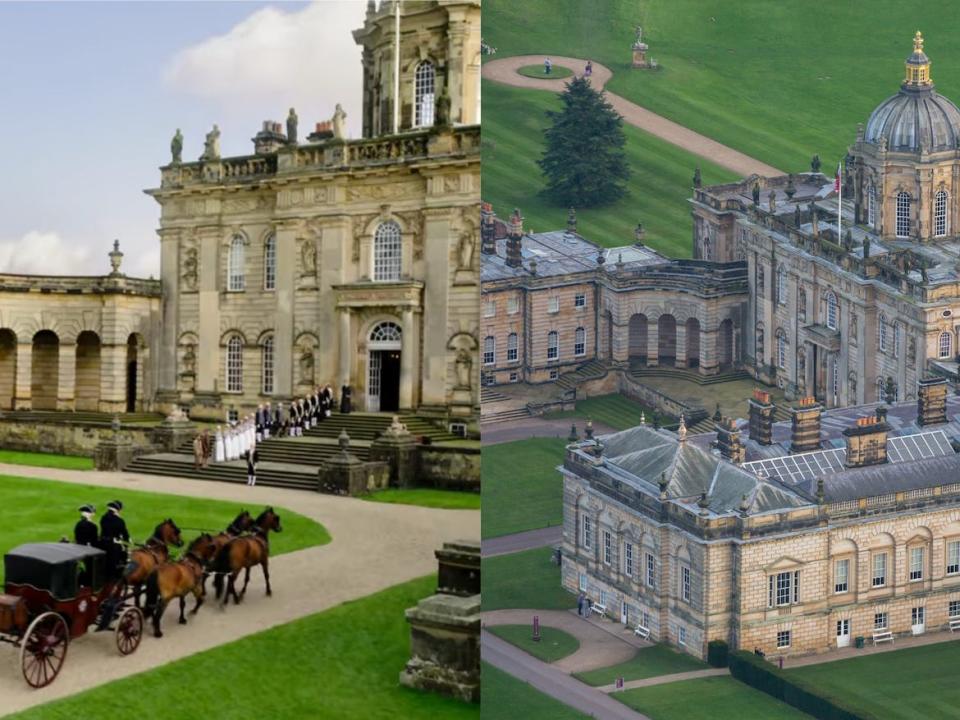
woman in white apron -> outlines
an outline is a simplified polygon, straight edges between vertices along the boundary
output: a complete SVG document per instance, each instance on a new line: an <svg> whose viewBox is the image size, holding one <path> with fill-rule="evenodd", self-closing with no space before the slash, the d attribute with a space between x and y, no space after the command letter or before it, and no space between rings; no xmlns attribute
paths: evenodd
<svg viewBox="0 0 960 720"><path fill-rule="evenodd" d="M225 461L225 446L223 433L221 427L218 425L215 435L215 450L214 461L218 463Z"/></svg>

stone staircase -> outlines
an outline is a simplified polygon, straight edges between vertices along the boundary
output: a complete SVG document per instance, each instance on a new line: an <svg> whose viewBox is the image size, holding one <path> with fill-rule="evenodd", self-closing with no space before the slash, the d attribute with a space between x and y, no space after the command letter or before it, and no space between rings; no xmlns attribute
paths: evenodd
<svg viewBox="0 0 960 720"><path fill-rule="evenodd" d="M110 427L115 416L111 413L90 411L56 411L26 410L5 410L0 413L0 420L8 420L17 422L77 424L100 425ZM162 414L141 412L139 413L121 413L117 415L122 423L160 423L165 418Z"/></svg>
<svg viewBox="0 0 960 720"><path fill-rule="evenodd" d="M372 441L391 425L393 415L389 413L374 413L358 412L344 415L335 413L304 433L304 437L336 439L344 428L351 439L351 447L355 441ZM417 438L428 438L430 442L440 442L462 439L438 427L425 418L413 415L400 415L400 421L406 425L409 432Z"/></svg>
<svg viewBox="0 0 960 720"><path fill-rule="evenodd" d="M680 379L687 380L703 386L750 378L749 374L742 370L732 370L709 376L702 375L695 369L676 368L663 366L648 367L640 364L632 364L629 371L631 376L642 380L656 377Z"/></svg>
<svg viewBox="0 0 960 720"><path fill-rule="evenodd" d="M688 434L694 435L699 434L710 433L715 431L715 421L709 416L689 426L688 427Z"/></svg>
<svg viewBox="0 0 960 720"><path fill-rule="evenodd" d="M481 424L490 424L520 419L530 417L530 413L526 407L489 413L482 413L481 418Z"/></svg>
<svg viewBox="0 0 960 720"><path fill-rule="evenodd" d="M221 463L211 463L205 468L195 470L192 454L172 453L160 453L139 457L124 469L125 471L155 475L182 477L193 479L238 483L247 483L245 461L236 461ZM317 467L286 462L273 462L263 461L257 465L257 481L259 485L296 489L315 490L317 486Z"/></svg>
<svg viewBox="0 0 960 720"><path fill-rule="evenodd" d="M489 403L508 401L510 398L492 387L488 386L481 386L481 402L484 404Z"/></svg>
<svg viewBox="0 0 960 720"><path fill-rule="evenodd" d="M604 377L608 371L606 364L598 360L592 360L579 367L575 371L563 374L555 383L556 387L566 391L575 389L580 383L590 380Z"/></svg>

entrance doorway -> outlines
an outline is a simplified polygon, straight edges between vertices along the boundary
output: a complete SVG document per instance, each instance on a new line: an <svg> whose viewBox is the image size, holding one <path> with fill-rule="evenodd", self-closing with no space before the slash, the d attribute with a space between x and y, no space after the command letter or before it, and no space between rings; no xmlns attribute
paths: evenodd
<svg viewBox="0 0 960 720"><path fill-rule="evenodd" d="M392 322L382 322L371 331L368 344L369 356L369 370L367 390L367 410L371 412L396 412L399 408L400 377L401 361L402 333L400 326Z"/></svg>
<svg viewBox="0 0 960 720"><path fill-rule="evenodd" d="M837 647L840 648L849 646L850 640L850 619L841 619L843 620L838 620L836 625L837 629L836 635L837 637Z"/></svg>

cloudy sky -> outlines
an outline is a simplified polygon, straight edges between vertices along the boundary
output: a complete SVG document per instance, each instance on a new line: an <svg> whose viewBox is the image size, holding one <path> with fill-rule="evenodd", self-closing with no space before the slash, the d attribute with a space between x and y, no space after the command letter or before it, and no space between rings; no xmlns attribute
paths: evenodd
<svg viewBox="0 0 960 720"><path fill-rule="evenodd" d="M110 270L106 256L115 238L120 240L127 275L159 275L158 205L141 190L159 185L159 166L169 161L169 141L178 126L184 134L184 160L198 159L205 134L215 122L220 126L223 155L252 153L252 138L265 119L283 121L291 105L298 110L301 137L319 120L330 118L338 101L345 107L349 134L360 135L361 86L360 51L350 32L362 25L366 0L318 0L312 3L248 2L68 2L36 3L0 2L0 134L5 140L0 162L0 272L63 274L103 274Z"/></svg>

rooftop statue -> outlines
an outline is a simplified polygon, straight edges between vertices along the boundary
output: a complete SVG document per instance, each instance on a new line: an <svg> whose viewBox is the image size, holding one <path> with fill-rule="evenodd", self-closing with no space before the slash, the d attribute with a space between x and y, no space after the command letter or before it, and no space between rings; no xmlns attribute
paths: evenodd
<svg viewBox="0 0 960 720"><path fill-rule="evenodd" d="M338 102L337 102L332 120L332 126L334 138L339 139L346 139L345 122L347 115Z"/></svg>
<svg viewBox="0 0 960 720"><path fill-rule="evenodd" d="M171 148L172 164L181 164L183 143L183 137L180 129L178 128L174 136L171 141Z"/></svg>
<svg viewBox="0 0 960 720"><path fill-rule="evenodd" d="M215 123L212 130L206 136L204 147L204 151L200 159L203 161L208 161L219 160L220 156L220 142L219 144L220 132L218 127Z"/></svg>

